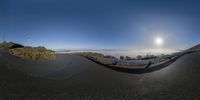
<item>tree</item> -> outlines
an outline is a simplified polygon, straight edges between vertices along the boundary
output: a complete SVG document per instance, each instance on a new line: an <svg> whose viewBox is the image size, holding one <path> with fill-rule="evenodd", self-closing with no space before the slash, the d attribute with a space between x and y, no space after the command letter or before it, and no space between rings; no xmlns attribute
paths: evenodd
<svg viewBox="0 0 200 100"><path fill-rule="evenodd" d="M132 58L128 56L124 57L127 59L125 60L131 60Z"/></svg>
<svg viewBox="0 0 200 100"><path fill-rule="evenodd" d="M142 58L141 54L140 56L139 54L136 58L139 60L143 59Z"/></svg>
<svg viewBox="0 0 200 100"><path fill-rule="evenodd" d="M124 56L120 56L120 59L123 60L124 60Z"/></svg>

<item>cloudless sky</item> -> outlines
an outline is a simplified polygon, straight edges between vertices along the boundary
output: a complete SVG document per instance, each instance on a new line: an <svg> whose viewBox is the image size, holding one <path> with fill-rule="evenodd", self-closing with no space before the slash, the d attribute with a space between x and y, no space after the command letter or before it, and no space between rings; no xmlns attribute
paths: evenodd
<svg viewBox="0 0 200 100"><path fill-rule="evenodd" d="M160 37L163 38L164 42L163 48L181 49L190 47L199 43L200 43L200 0L111 0L41 0L0 0L0 41L3 41L3 36L7 41L11 41L27 45L36 46L41 45L53 49L121 49L144 48L142 49L153 48L156 46L153 42L156 37Z"/></svg>

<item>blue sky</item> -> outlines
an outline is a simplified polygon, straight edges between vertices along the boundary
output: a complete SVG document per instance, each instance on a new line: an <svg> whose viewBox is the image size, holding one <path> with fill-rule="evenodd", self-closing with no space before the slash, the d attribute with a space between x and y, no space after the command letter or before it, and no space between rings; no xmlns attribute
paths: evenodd
<svg viewBox="0 0 200 100"><path fill-rule="evenodd" d="M28 45L35 46L42 45L52 49L130 49L139 48L144 49L153 48L156 46L153 42L156 37L161 37L164 41L163 48L181 49L190 47L199 43L200 43L200 1L196 0L112 0L43 0L0 0L0 42L5 37L7 41L12 41Z"/></svg>

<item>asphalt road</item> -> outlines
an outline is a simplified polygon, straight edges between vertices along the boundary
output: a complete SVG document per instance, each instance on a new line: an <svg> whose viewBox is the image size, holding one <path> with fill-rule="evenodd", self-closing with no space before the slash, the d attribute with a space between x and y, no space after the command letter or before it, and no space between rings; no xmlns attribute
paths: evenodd
<svg viewBox="0 0 200 100"><path fill-rule="evenodd" d="M57 60L45 61L38 61L24 60L16 57L9 54L7 50L0 49L0 100L196 100L200 99L200 52L188 54L180 58L171 64L161 69L146 73L139 74L137 73L128 73L110 69L101 65L95 63L83 57L76 55L71 54L65 55L57 55Z"/></svg>

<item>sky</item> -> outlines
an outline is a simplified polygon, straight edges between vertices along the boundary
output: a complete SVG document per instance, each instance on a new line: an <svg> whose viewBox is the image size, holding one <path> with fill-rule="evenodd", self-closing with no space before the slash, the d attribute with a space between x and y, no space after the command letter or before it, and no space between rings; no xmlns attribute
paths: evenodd
<svg viewBox="0 0 200 100"><path fill-rule="evenodd" d="M137 48L141 49L158 48L153 41L158 37L163 39L163 43L162 48L173 49L185 49L200 43L200 0L0 0L0 41L6 40L32 46L44 46L53 49L132 49Z"/></svg>

